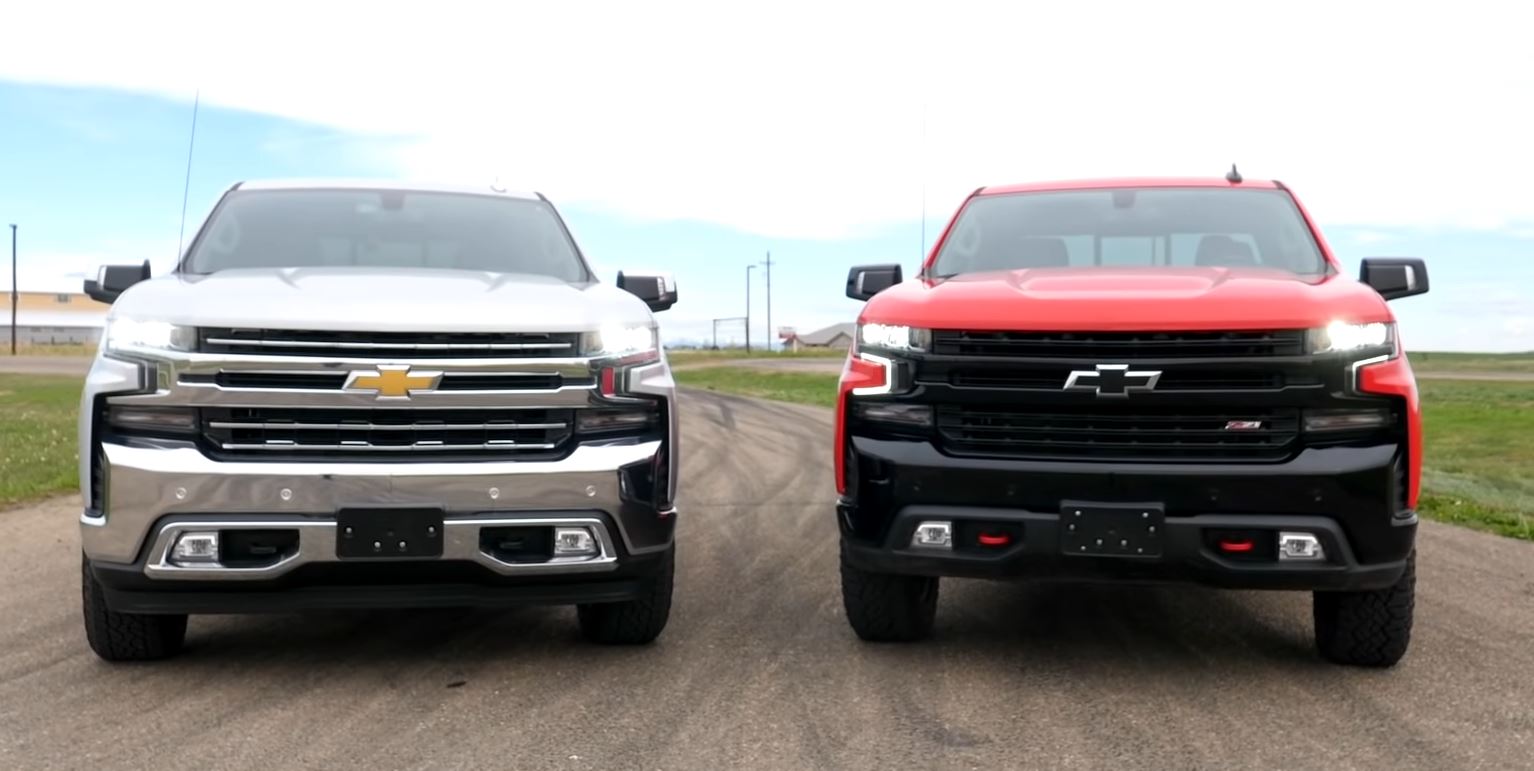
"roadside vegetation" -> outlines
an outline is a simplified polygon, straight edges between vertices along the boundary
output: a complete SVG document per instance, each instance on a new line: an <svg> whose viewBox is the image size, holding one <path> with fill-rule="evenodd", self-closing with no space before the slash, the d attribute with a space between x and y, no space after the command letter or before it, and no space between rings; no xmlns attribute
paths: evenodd
<svg viewBox="0 0 1534 771"><path fill-rule="evenodd" d="M1519 373L1534 374L1534 352L1502 354L1491 354L1436 352L1409 352L1409 357L1414 370L1426 373Z"/></svg>
<svg viewBox="0 0 1534 771"><path fill-rule="evenodd" d="M72 490L77 487L75 419L82 381L73 377L64 377L0 374L0 505L8 504Z"/></svg>
<svg viewBox="0 0 1534 771"><path fill-rule="evenodd" d="M1534 541L1534 383L1443 380L1422 380L1426 469L1420 511L1425 517ZM834 406L837 376L832 374L766 371L743 367L719 366L677 372L676 377L682 386L823 406Z"/></svg>

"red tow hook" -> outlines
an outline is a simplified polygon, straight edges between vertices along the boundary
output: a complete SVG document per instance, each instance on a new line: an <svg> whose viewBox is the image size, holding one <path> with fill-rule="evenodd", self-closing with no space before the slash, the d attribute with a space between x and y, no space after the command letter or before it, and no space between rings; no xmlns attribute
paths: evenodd
<svg viewBox="0 0 1534 771"><path fill-rule="evenodd" d="M1011 541L1010 535L1006 533L999 533L995 534L985 533L980 533L977 537L978 542L983 546L994 547L1000 547L1008 545Z"/></svg>
<svg viewBox="0 0 1534 771"><path fill-rule="evenodd" d="M1221 550L1228 553L1247 553L1253 550L1255 545L1253 541L1248 539L1240 540L1227 540L1221 539L1218 544Z"/></svg>

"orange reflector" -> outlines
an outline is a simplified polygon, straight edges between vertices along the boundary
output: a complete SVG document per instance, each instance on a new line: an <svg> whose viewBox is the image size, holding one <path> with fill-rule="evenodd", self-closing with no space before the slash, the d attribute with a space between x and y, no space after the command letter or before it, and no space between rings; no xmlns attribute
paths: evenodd
<svg viewBox="0 0 1534 771"><path fill-rule="evenodd" d="M995 547L1004 546L1010 543L1010 535L1006 533L990 534L982 533L977 536L978 541L981 545Z"/></svg>
<svg viewBox="0 0 1534 771"><path fill-rule="evenodd" d="M1222 551L1233 553L1245 553L1254 550L1254 542L1251 540L1219 540L1219 546Z"/></svg>

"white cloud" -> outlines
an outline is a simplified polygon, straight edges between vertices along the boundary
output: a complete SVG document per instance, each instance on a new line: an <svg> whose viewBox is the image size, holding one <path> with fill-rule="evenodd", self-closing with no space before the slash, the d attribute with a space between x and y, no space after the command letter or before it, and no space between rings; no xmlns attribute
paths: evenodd
<svg viewBox="0 0 1534 771"><path fill-rule="evenodd" d="M1322 221L1387 227L1406 225L1521 227L1534 220L1533 153L1521 151L1533 123L1534 58L1515 4L1467 2L1411 8L1405 3L1115 3L1035 8L1009 3L777 2L754 5L657 1L642 3L439 3L396 12L374 2L179 3L35 2L7 10L7 29L26 31L0 47L0 78L106 86L187 98L200 86L206 103L301 119L355 132L414 137L400 144L368 145L388 169L421 176L489 178L498 172L567 204L580 202L636 217L701 219L775 236L842 236L918 217L924 182L930 216L941 219L978 185L1031 179L1124 174L1220 174L1234 160L1248 176L1275 176L1291 184Z"/></svg>

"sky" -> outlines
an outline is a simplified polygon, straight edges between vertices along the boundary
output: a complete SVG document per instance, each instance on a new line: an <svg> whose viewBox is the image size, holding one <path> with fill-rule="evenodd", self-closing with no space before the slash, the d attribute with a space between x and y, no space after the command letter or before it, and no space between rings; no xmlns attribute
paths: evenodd
<svg viewBox="0 0 1534 771"><path fill-rule="evenodd" d="M375 2L231 4L145 2L131 4L57 1L7 9L0 59L0 224L18 222L22 289L73 289L100 264L150 260L158 271L173 265L178 248L193 98L200 100L184 227L190 234L219 194L236 180L288 176L400 177L480 183L495 179L550 195L608 281L620 270L664 269L677 275L682 301L659 317L668 342L709 341L716 319L744 315L748 266L773 257L772 325L809 330L855 318L859 305L842 294L848 266L898 261L911 273L965 195L980 185L1062 178L1133 175L1220 175L1235 161L1247 177L1280 178L1302 198L1350 273L1366 256L1417 256L1428 260L1432 292L1394 303L1408 347L1441 350L1534 350L1534 152L1534 57L1515 3L1105 2L1086 4L842 2L438 3L395 10ZM766 340L764 267L751 269L753 338ZM720 327L723 339L739 342L739 322Z"/></svg>

